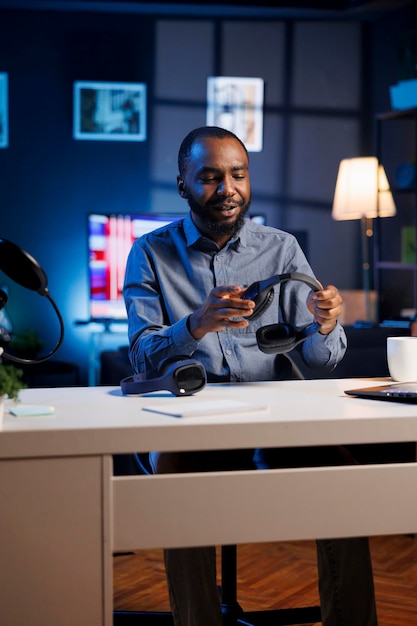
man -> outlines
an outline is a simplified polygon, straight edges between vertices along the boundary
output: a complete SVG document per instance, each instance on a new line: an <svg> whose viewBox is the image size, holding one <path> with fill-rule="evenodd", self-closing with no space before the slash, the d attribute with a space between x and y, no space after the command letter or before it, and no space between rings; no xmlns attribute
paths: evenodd
<svg viewBox="0 0 417 626"><path fill-rule="evenodd" d="M245 220L251 198L248 155L244 145L233 133L217 127L200 127L185 136L179 151L177 186L180 196L188 201L190 212L185 218L144 236L134 243L128 259L124 291L129 323L130 358L135 371L144 372L156 369L165 358L181 355L193 356L205 366L209 382L242 382L278 379L281 375L276 355L263 353L257 346L256 331L259 327L279 321L302 329L314 321L320 324L320 330L298 346L303 359L310 367L335 368L347 349L345 333L338 321L343 301L336 287L331 284L314 293L301 281L288 281L276 287L276 301L257 320L250 321L255 302L240 297L250 283L288 272L313 273L295 238L288 233ZM367 539L317 541L322 622L324 626L377 626L371 563ZM165 550L165 560L171 606L176 626L221 626L220 604L216 588L214 548ZM292 449L251 450L250 455L255 468L263 468L296 465L340 464L353 461L345 450L330 447L310 450ZM242 461L238 451L195 453L150 453L154 472L163 473L241 467Z"/></svg>

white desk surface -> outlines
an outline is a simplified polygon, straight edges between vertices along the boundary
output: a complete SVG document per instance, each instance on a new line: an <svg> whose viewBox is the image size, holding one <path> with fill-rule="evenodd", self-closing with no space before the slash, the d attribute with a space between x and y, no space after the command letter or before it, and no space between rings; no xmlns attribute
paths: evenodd
<svg viewBox="0 0 417 626"><path fill-rule="evenodd" d="M34 389L21 391L20 403L29 404L55 405L55 414L50 416L28 417L14 417L6 411L10 402L6 401L5 415L0 430L0 458L32 458L39 457L126 453L138 451L163 450L209 449L278 446L407 441L417 441L417 405L359 399L346 396L343 390L386 381L386 379L326 379L242 384L208 385L201 393L177 401L198 404L221 399L229 399L268 405L268 411L260 411L179 418L145 411L142 407L157 405L171 405L178 400L168 392L130 397L123 396L118 387L101 387Z"/></svg>
<svg viewBox="0 0 417 626"><path fill-rule="evenodd" d="M0 562L6 565L0 569L0 622L12 626L32 623L35 614L39 624L112 626L112 552L138 549L405 533L417 531L417 463L409 463L200 473L147 476L113 476L111 454L153 450L180 450L405 441L417 441L417 405L357 399L344 395L343 390L377 382L364 379L332 380L323 380L217 385L210 385L194 397L177 399L203 406L213 400L231 400L268 405L269 411L177 418L142 410L144 406L173 404L178 400L166 392L146 397L124 397L118 387L59 388L26 390L20 394L22 403L56 406L54 416L16 418L6 412L0 430Z"/></svg>

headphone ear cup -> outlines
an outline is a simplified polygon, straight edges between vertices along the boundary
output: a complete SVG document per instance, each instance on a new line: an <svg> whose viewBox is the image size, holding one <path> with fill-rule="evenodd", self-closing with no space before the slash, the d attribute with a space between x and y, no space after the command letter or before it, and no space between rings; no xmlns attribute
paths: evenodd
<svg viewBox="0 0 417 626"><path fill-rule="evenodd" d="M262 327L257 330L256 335L258 346L261 351L267 354L279 354L289 352L295 345L297 334L292 326L287 324L273 324Z"/></svg>
<svg viewBox="0 0 417 626"><path fill-rule="evenodd" d="M249 319L251 321L253 321L260 317L270 306L274 299L274 290L272 287L268 292L266 296L260 300L255 299L255 307Z"/></svg>
<svg viewBox="0 0 417 626"><path fill-rule="evenodd" d="M321 326L317 323L314 323L298 332L290 325L286 324L275 324L262 327L257 330L256 334L258 346L261 351L267 354L283 354L289 352L305 340L319 331Z"/></svg>

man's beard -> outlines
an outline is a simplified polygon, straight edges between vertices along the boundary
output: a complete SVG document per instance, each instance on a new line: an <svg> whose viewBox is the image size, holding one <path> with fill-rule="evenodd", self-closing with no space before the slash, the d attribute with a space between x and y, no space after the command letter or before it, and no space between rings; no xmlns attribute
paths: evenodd
<svg viewBox="0 0 417 626"><path fill-rule="evenodd" d="M224 220L217 220L211 219L207 214L207 209L199 204L192 198L188 198L188 203L191 210L194 213L203 221L207 227L207 229L215 235L228 235L232 237L240 231L244 224L245 220L245 216L249 210L250 202L245 205L242 205L238 216L234 222L228 222Z"/></svg>

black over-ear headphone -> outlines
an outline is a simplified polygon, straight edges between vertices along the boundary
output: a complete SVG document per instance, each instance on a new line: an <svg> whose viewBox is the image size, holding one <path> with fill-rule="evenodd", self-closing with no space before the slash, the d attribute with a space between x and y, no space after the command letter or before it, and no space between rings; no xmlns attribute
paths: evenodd
<svg viewBox="0 0 417 626"><path fill-rule="evenodd" d="M188 396L200 391L205 387L206 381L206 372L204 366L198 361L185 356L179 356L165 359L157 370L153 370L145 373L138 373L130 377L123 379L120 384L122 392L127 395L134 395L147 393L155 391L167 390L178 396Z"/></svg>
<svg viewBox="0 0 417 626"><path fill-rule="evenodd" d="M258 346L261 351L267 354L282 354L290 351L306 339L320 330L320 325L316 322L299 331L295 330L290 324L273 324L261 327L257 330L256 334ZM256 303L252 314L248 319L249 321L254 320L261 316L270 306L274 298L274 285L290 280L300 281L305 283L314 291L318 291L322 289L321 285L314 278L302 273L293 272L275 275L268 279L262 281L258 281L249 286L241 297L241 299L252 300Z"/></svg>

